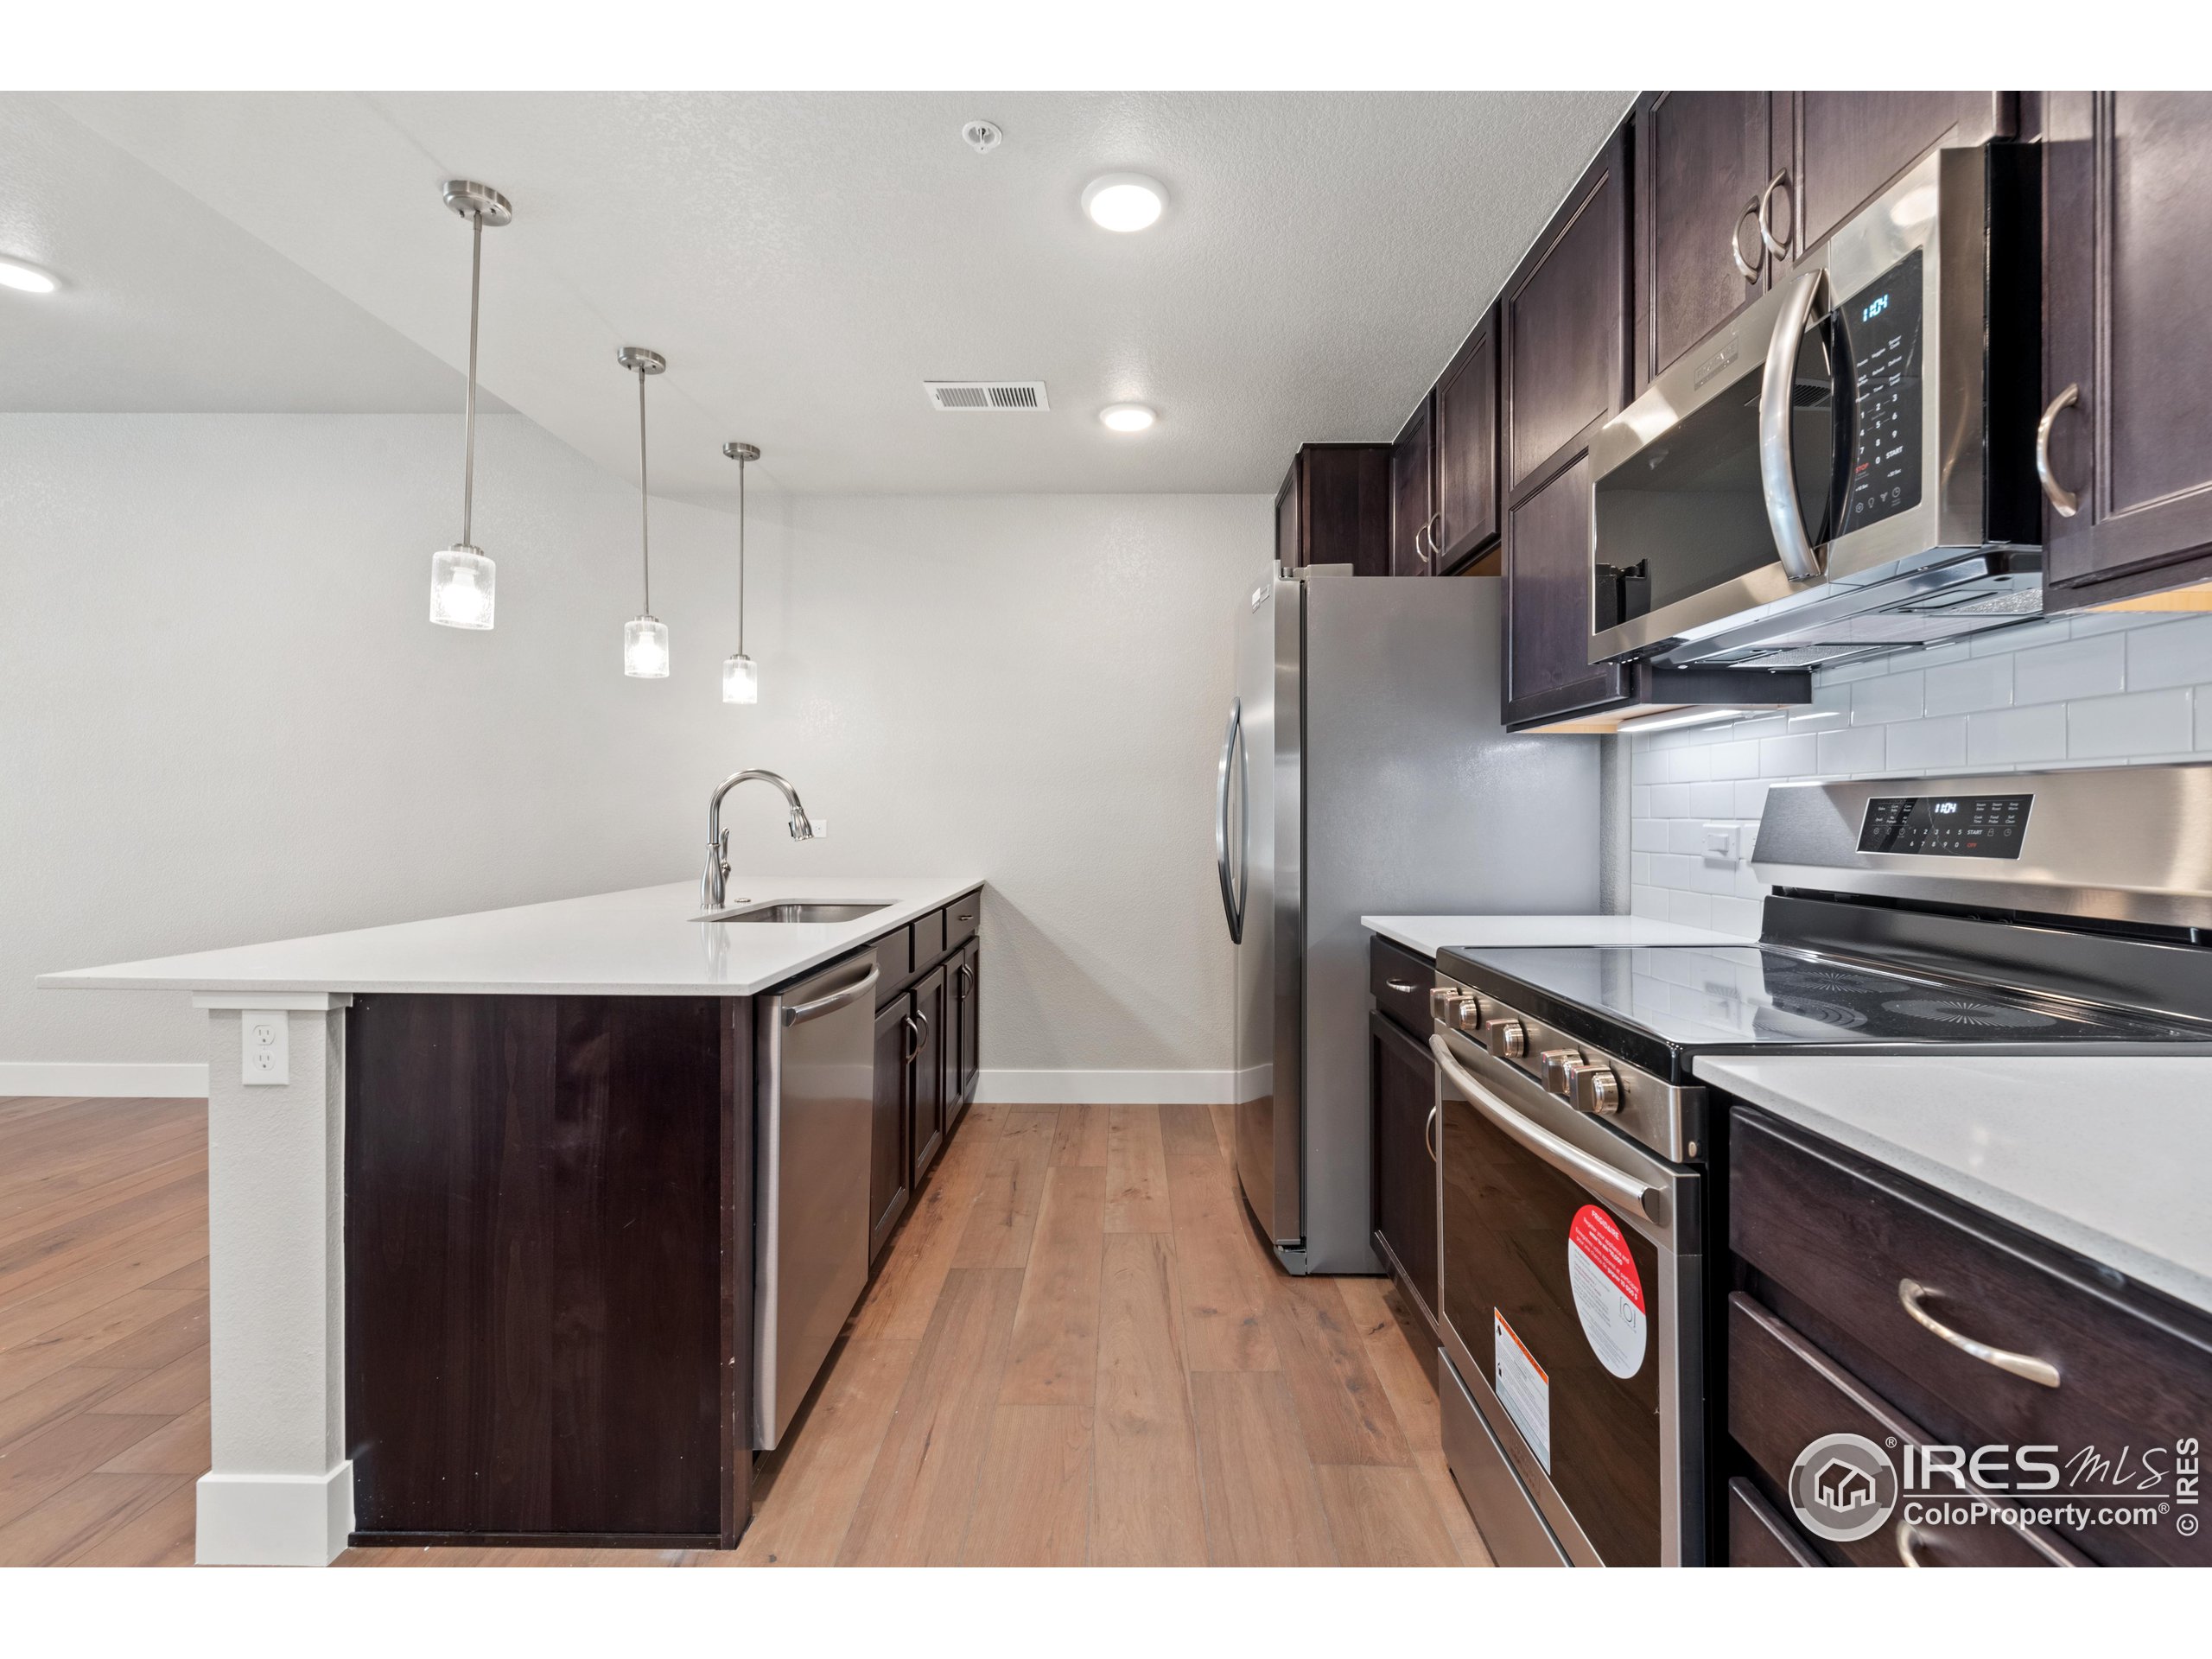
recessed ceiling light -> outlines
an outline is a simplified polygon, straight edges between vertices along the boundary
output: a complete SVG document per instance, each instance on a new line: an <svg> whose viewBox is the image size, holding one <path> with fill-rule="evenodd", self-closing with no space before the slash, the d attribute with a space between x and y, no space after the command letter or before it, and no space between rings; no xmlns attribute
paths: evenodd
<svg viewBox="0 0 2212 1659"><path fill-rule="evenodd" d="M0 259L0 286L33 294L51 294L59 287L56 280L48 273L30 265L10 259Z"/></svg>
<svg viewBox="0 0 2212 1659"><path fill-rule="evenodd" d="M1085 188L1081 199L1084 211L1101 227L1118 232L1132 232L1149 227L1161 217L1166 200L1164 187L1153 179L1133 174L1109 174L1093 180Z"/></svg>
<svg viewBox="0 0 2212 1659"><path fill-rule="evenodd" d="M1147 405L1134 403L1123 403L1107 406L1099 412L1101 423L1116 432L1130 433L1143 431L1154 424L1157 418L1156 412Z"/></svg>

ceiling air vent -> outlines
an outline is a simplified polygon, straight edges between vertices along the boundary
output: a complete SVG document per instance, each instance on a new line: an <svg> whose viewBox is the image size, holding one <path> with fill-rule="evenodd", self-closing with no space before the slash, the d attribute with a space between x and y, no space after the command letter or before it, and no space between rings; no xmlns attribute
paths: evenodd
<svg viewBox="0 0 2212 1659"><path fill-rule="evenodd" d="M1046 385L1042 381L925 381L923 385L933 409L946 412L1029 412L1050 410Z"/></svg>

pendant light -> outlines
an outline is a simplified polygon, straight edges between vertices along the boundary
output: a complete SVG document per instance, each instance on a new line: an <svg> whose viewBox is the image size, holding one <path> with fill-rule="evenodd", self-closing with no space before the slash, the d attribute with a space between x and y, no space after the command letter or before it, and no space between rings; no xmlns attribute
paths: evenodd
<svg viewBox="0 0 2212 1659"><path fill-rule="evenodd" d="M442 184L442 198L451 211L470 219L472 226L472 265L467 372L464 429L464 483L461 538L454 545L434 552L429 617L434 625L485 631L494 626L495 562L471 543L482 231L510 224L512 212L506 198L488 186L473 181L451 180Z"/></svg>
<svg viewBox="0 0 2212 1659"><path fill-rule="evenodd" d="M737 652L724 660L721 696L725 703L752 704L758 702L758 673L756 665L745 649L746 543L746 467L762 454L757 445L734 441L724 444L723 454L740 463L739 567L739 637Z"/></svg>
<svg viewBox="0 0 2212 1659"><path fill-rule="evenodd" d="M645 347L626 346L618 350L618 361L625 370L636 373L639 394L641 534L644 609L639 616L626 625L624 632L624 673L631 677L661 678L669 675L670 648L668 627L652 614L650 585L649 515L649 480L646 445L645 378L662 373L667 365L661 354Z"/></svg>

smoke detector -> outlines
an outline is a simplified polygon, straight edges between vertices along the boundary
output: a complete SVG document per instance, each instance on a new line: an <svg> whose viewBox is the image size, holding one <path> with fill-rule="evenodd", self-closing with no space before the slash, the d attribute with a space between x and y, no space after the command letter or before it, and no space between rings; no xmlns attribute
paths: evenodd
<svg viewBox="0 0 2212 1659"><path fill-rule="evenodd" d="M987 381L924 381L924 388L932 408L943 412L1047 412L1050 407L1045 382L1039 381L990 380Z"/></svg>
<svg viewBox="0 0 2212 1659"><path fill-rule="evenodd" d="M999 147L1002 140L1002 132L997 124L988 120L979 119L969 122L962 128L962 137L966 143L980 154L987 154Z"/></svg>

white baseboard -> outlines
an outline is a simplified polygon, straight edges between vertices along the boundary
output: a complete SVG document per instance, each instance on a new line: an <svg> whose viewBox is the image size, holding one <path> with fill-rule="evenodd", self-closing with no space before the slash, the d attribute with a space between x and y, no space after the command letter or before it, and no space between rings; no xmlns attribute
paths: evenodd
<svg viewBox="0 0 2212 1659"><path fill-rule="evenodd" d="M1100 1104L1211 1104L1234 1100L1237 1074L1231 1069L1173 1071L1103 1070L1027 1070L983 1069L979 1075L976 1098L981 1102L1035 1104L1089 1103Z"/></svg>
<svg viewBox="0 0 2212 1659"><path fill-rule="evenodd" d="M208 1093L208 1067L202 1063L0 1062L0 1096L39 1096L206 1098Z"/></svg>
<svg viewBox="0 0 2212 1659"><path fill-rule="evenodd" d="M266 1565L326 1566L345 1548L353 1527L353 1469L347 1459L322 1476L209 1473L200 1478L196 1486L196 1561L202 1565Z"/></svg>

